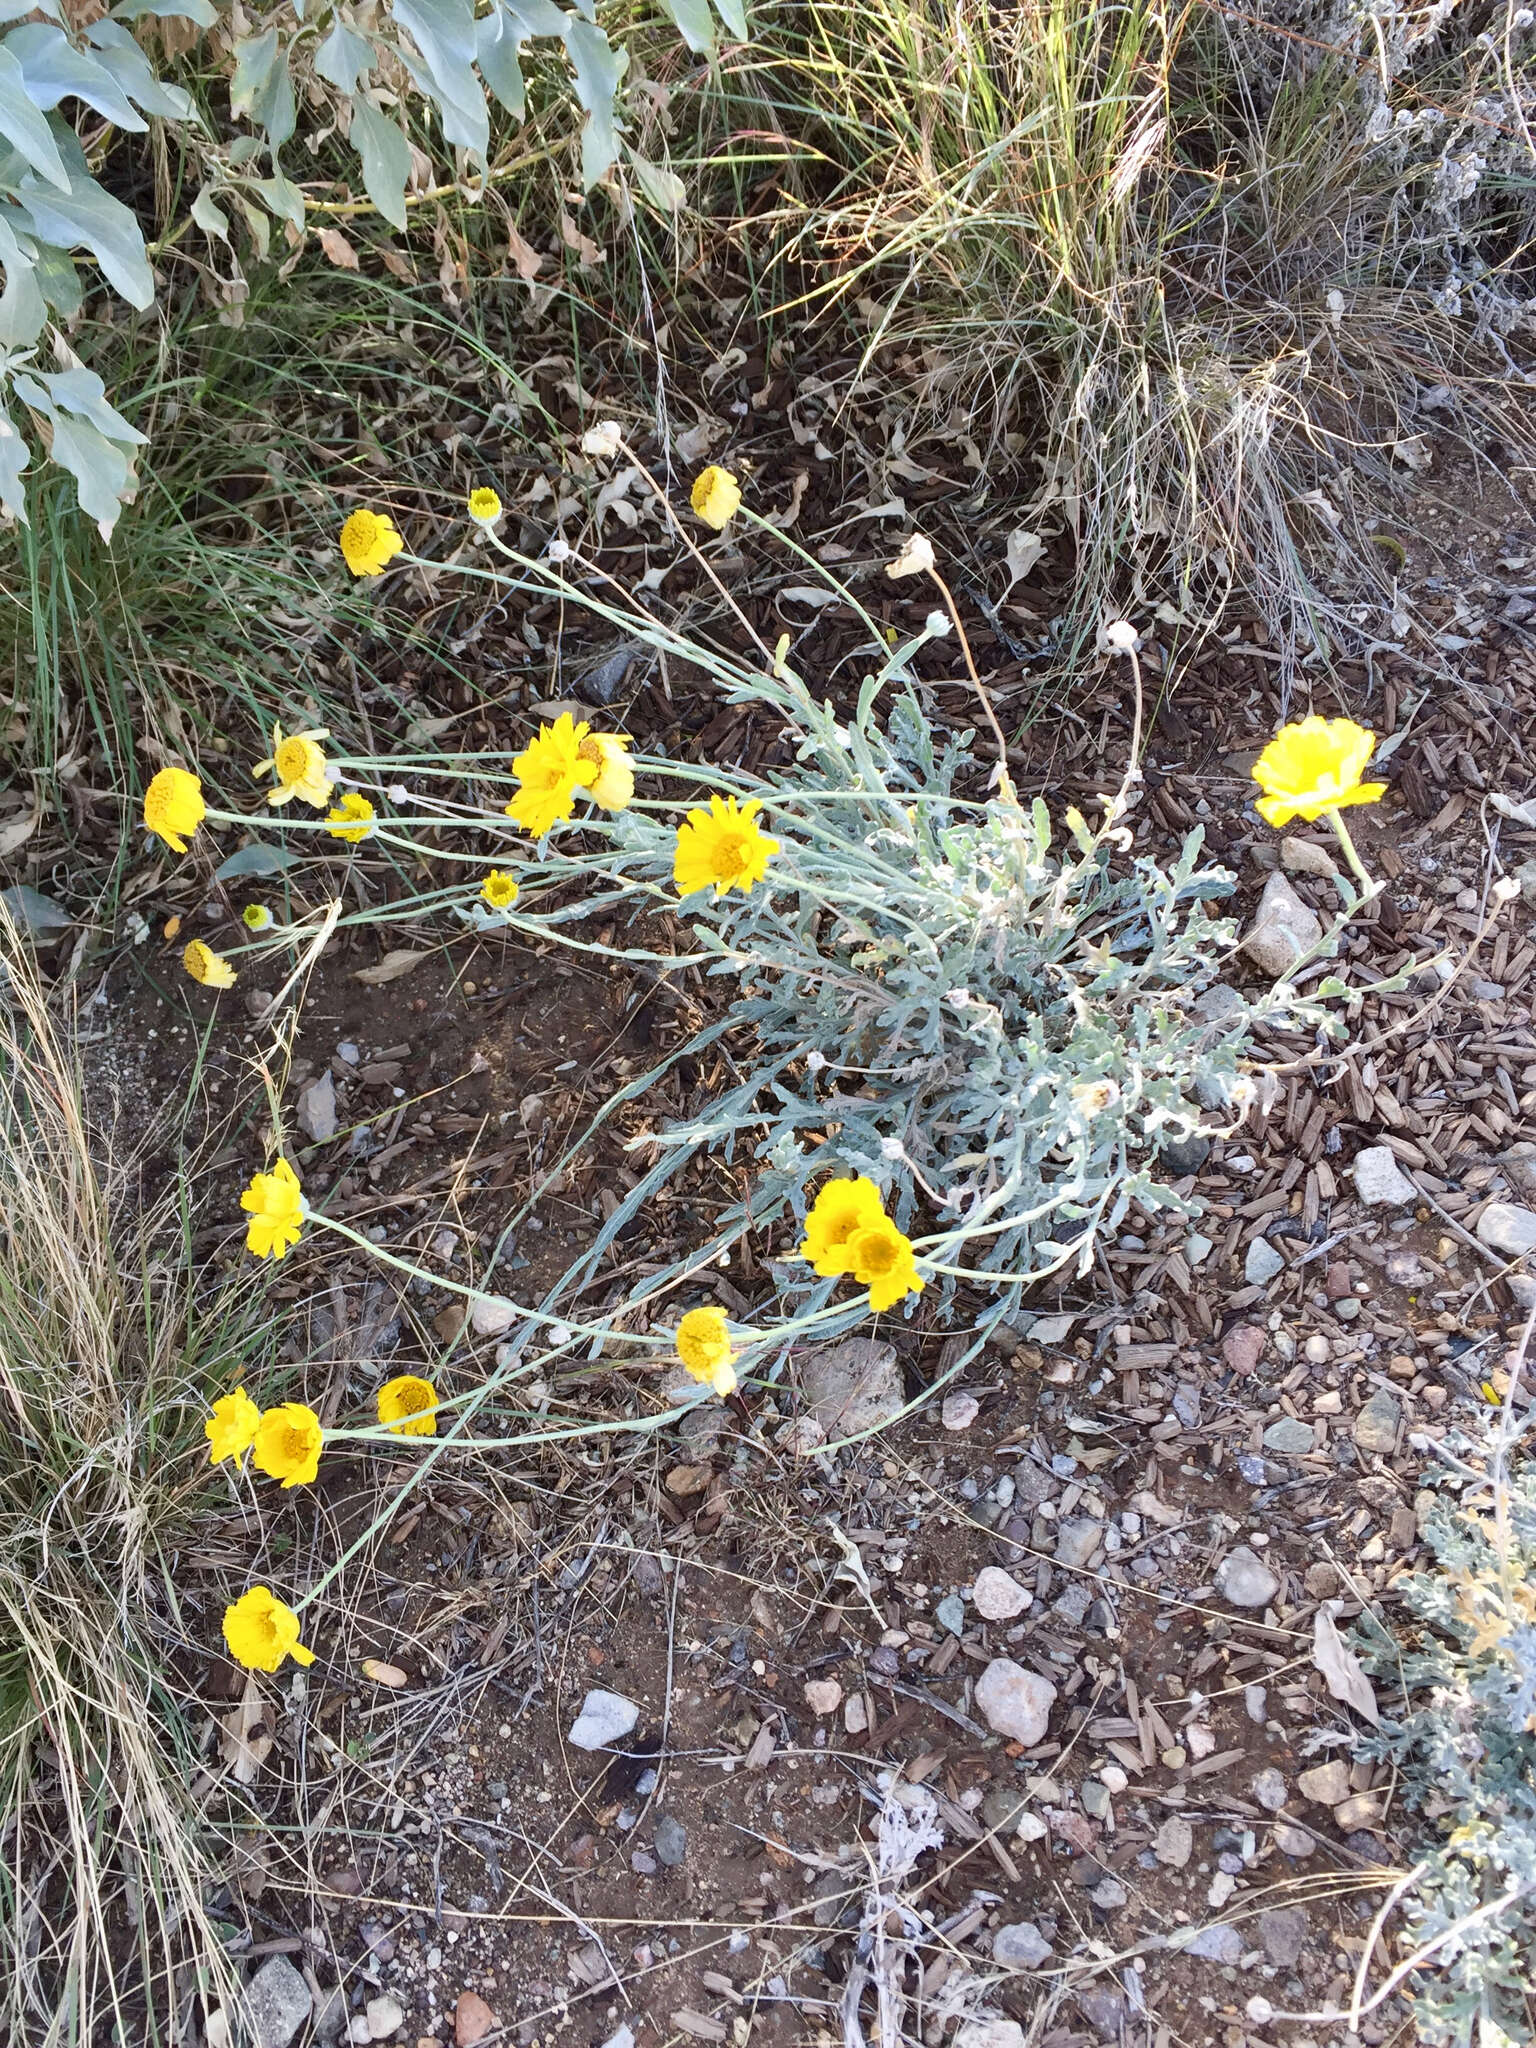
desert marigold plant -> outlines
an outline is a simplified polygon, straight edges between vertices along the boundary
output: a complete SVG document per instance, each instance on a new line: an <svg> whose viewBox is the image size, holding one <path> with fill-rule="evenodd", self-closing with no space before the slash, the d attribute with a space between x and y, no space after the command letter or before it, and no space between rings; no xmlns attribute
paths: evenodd
<svg viewBox="0 0 1536 2048"><path fill-rule="evenodd" d="M282 1258L301 1236L306 1207L300 1180L287 1160L279 1157L269 1173L256 1173L241 1197L241 1207L248 1213L247 1248L259 1258Z"/></svg>
<svg viewBox="0 0 1536 2048"><path fill-rule="evenodd" d="M248 1669L275 1674L289 1657L302 1666L314 1663L314 1652L299 1642L300 1626L298 1614L264 1585L254 1585L225 1611L223 1626L224 1642L234 1660Z"/></svg>
<svg viewBox="0 0 1536 2048"><path fill-rule="evenodd" d="M298 797L317 810L324 810L330 801L334 785L329 776L327 759L320 743L331 736L324 728L286 735L279 724L273 728L273 754L256 765L253 772L259 778L271 772L277 785L267 795L268 805L281 806Z"/></svg>

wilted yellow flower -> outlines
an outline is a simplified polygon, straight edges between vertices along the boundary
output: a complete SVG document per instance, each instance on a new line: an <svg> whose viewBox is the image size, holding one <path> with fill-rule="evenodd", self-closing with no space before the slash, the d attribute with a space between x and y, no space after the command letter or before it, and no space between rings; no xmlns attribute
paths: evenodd
<svg viewBox="0 0 1536 2048"><path fill-rule="evenodd" d="M257 1173L241 1197L241 1207L252 1216L247 1231L247 1248L258 1257L282 1258L301 1235L305 1206L300 1180L287 1160L279 1157L270 1173Z"/></svg>
<svg viewBox="0 0 1536 2048"><path fill-rule="evenodd" d="M315 1481L323 1442L323 1431L318 1416L302 1403L287 1403L263 1412L253 1437L252 1458L257 1470L280 1480L284 1489Z"/></svg>
<svg viewBox="0 0 1536 2048"><path fill-rule="evenodd" d="M916 533L907 540L897 558L886 566L886 575L896 581L912 575L933 571L936 559L932 544L920 533Z"/></svg>
<svg viewBox="0 0 1536 2048"><path fill-rule="evenodd" d="M330 835L354 844L369 838L376 828L375 822L376 816L374 804L359 791L348 791L342 795L335 806L328 812L326 821Z"/></svg>
<svg viewBox="0 0 1536 2048"><path fill-rule="evenodd" d="M579 741L578 754L596 771L586 787L588 796L602 808L611 812L620 812L631 802L634 791L634 772L628 756L627 739L621 735L589 733Z"/></svg>
<svg viewBox="0 0 1536 2048"><path fill-rule="evenodd" d="M1098 1116L1113 1106L1119 1099L1120 1092L1117 1083L1106 1076L1096 1080L1075 1085L1071 1090L1071 1096L1075 1105L1084 1116L1090 1118Z"/></svg>
<svg viewBox="0 0 1536 2048"><path fill-rule="evenodd" d="M619 453L622 441L622 429L617 421L607 420L596 423L584 432L580 444L583 453L590 457L611 458Z"/></svg>
<svg viewBox="0 0 1536 2048"><path fill-rule="evenodd" d="M267 801L274 806L286 804L297 795L316 809L323 809L329 804L334 785L327 773L328 763L319 742L329 737L327 729L314 729L285 737L279 724L273 730L274 755L258 764L252 772L258 777L271 770L278 786L268 794Z"/></svg>
<svg viewBox="0 0 1536 2048"><path fill-rule="evenodd" d="M519 893L519 884L509 872L493 870L486 877L481 888L481 896L486 903L496 910L506 910L516 901Z"/></svg>
<svg viewBox="0 0 1536 2048"><path fill-rule="evenodd" d="M1374 733L1346 719L1325 719L1315 714L1282 728L1256 761L1250 773L1265 793L1257 799L1256 807L1269 824L1278 828L1298 816L1310 822L1329 811L1379 800L1387 790L1385 783L1361 781L1375 745Z"/></svg>
<svg viewBox="0 0 1536 2048"><path fill-rule="evenodd" d="M545 724L515 759L511 765L521 787L505 812L536 840L543 837L555 823L571 818L577 791L591 784L598 772L600 763L583 757L580 746L590 733L586 721L577 723L569 713L562 713L552 725Z"/></svg>
<svg viewBox="0 0 1536 2048"><path fill-rule="evenodd" d="M232 987L236 980L236 972L225 958L201 941L193 940L183 950L183 963L186 971L196 982L217 988Z"/></svg>
<svg viewBox="0 0 1536 2048"><path fill-rule="evenodd" d="M488 487L479 487L471 493L467 502L467 509L471 518L478 524L488 529L501 519L503 511L502 502L495 490Z"/></svg>
<svg viewBox="0 0 1536 2048"><path fill-rule="evenodd" d="M692 1378L711 1387L722 1398L735 1390L737 1379L731 1362L733 1353L725 1316L719 1308L708 1306L688 1311L680 1321L676 1334L676 1348L680 1360Z"/></svg>
<svg viewBox="0 0 1536 2048"><path fill-rule="evenodd" d="M185 836L195 831L207 814L199 778L193 772L169 766L157 772L146 789L143 815L145 825L179 855L188 852Z"/></svg>
<svg viewBox="0 0 1536 2048"><path fill-rule="evenodd" d="M761 806L754 800L739 806L736 797L711 796L709 810L692 809L677 834L674 862L674 881L682 897L712 886L717 899L735 887L746 894L764 877L770 857L779 850L779 841L761 832L755 820Z"/></svg>
<svg viewBox="0 0 1536 2048"><path fill-rule="evenodd" d="M224 1639L232 1657L246 1668L275 1673L290 1654L301 1666L313 1663L315 1654L299 1642L300 1623L297 1614L262 1584L250 1588L237 1602L226 1608L223 1624Z"/></svg>
<svg viewBox="0 0 1536 2048"><path fill-rule="evenodd" d="M360 508L348 516L340 531L340 547L348 567L356 577L379 576L405 544L389 516Z"/></svg>
<svg viewBox="0 0 1536 2048"><path fill-rule="evenodd" d="M431 1436L436 1434L436 1394L431 1382L415 1375L400 1375L387 1382L378 1390L377 1405L380 1422L397 1434L411 1436Z"/></svg>
<svg viewBox="0 0 1536 2048"><path fill-rule="evenodd" d="M910 1241L889 1218L883 1217L857 1230L848 1241L847 1254L853 1279L870 1290L870 1309L877 1311L887 1309L911 1292L921 1291L925 1283L916 1271L914 1250Z"/></svg>
<svg viewBox="0 0 1536 2048"><path fill-rule="evenodd" d="M211 1414L205 1422L205 1433L210 1445L210 1462L216 1464L228 1457L240 1458L253 1442L261 1412L242 1388L213 1402Z"/></svg>
<svg viewBox="0 0 1536 2048"><path fill-rule="evenodd" d="M690 503L696 515L716 531L722 531L742 503L742 494L735 476L723 467L710 464L695 480L690 493Z"/></svg>
<svg viewBox="0 0 1536 2048"><path fill-rule="evenodd" d="M850 1271L848 1247L856 1232L884 1218L881 1194L873 1182L862 1176L831 1180L822 1186L807 1216L805 1237L799 1248L799 1256L808 1261L821 1277L837 1277Z"/></svg>
<svg viewBox="0 0 1536 2048"><path fill-rule="evenodd" d="M249 904L242 911L242 921L252 933L260 933L270 928L274 921L270 908L263 905Z"/></svg>

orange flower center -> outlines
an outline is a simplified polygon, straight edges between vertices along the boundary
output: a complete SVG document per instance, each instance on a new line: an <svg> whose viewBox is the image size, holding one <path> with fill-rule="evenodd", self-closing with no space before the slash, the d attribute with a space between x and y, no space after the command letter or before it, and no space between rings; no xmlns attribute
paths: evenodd
<svg viewBox="0 0 1536 2048"><path fill-rule="evenodd" d="M737 833L725 833L717 840L712 855L712 873L717 881L731 881L743 873L747 865L749 843L745 835Z"/></svg>

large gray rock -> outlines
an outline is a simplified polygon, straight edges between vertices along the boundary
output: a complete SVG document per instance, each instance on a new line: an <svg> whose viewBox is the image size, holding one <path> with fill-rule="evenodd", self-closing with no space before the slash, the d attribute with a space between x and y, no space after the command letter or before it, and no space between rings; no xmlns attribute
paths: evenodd
<svg viewBox="0 0 1536 2048"><path fill-rule="evenodd" d="M1243 946L1262 972L1277 979L1288 974L1303 955L1311 951L1322 936L1321 920L1300 897L1283 874L1278 871L1271 875L1265 886L1252 927Z"/></svg>
<svg viewBox="0 0 1536 2048"><path fill-rule="evenodd" d="M853 1336L834 1344L818 1346L799 1354L797 1362L801 1384L812 1415L835 1441L881 1427L897 1415L905 1403L896 1352L889 1343Z"/></svg>
<svg viewBox="0 0 1536 2048"><path fill-rule="evenodd" d="M1203 1927L1183 1947L1187 1955L1234 1966L1241 1958L1243 1951L1242 1939L1236 1927L1223 1923Z"/></svg>
<svg viewBox="0 0 1536 2048"><path fill-rule="evenodd" d="M1290 1968L1297 1963L1305 1946L1309 1931L1308 1915L1302 1907L1270 1908L1259 1914L1257 1925L1260 1942L1269 1963L1280 1968Z"/></svg>
<svg viewBox="0 0 1536 2048"><path fill-rule="evenodd" d="M286 1955L270 1956L245 1986L255 2048L287 2048L300 2028L311 2017L312 1999L306 1980Z"/></svg>
<svg viewBox="0 0 1536 2048"><path fill-rule="evenodd" d="M1228 1554L1217 1568L1215 1583L1219 1594L1234 1606L1253 1609L1263 1608L1273 1600L1280 1588L1280 1580L1277 1574L1248 1546L1239 1546Z"/></svg>
<svg viewBox="0 0 1536 2048"><path fill-rule="evenodd" d="M1353 1433L1355 1442L1365 1451L1381 1455L1390 1455L1395 1449L1402 1414L1401 1405L1388 1390L1380 1389L1364 1404L1355 1420Z"/></svg>
<svg viewBox="0 0 1536 2048"><path fill-rule="evenodd" d="M1418 1200L1417 1189L1403 1172L1394 1153L1386 1146L1364 1148L1356 1157L1351 1168L1359 1200L1369 1206L1409 1207Z"/></svg>
<svg viewBox="0 0 1536 2048"><path fill-rule="evenodd" d="M1052 1947L1033 1922L1025 1921L1002 1926L996 1932L993 1939L993 1960L1008 1967L1030 1969L1040 1967L1052 1957Z"/></svg>
<svg viewBox="0 0 1536 2048"><path fill-rule="evenodd" d="M620 1742L633 1731L639 1720L640 1707L622 1696L603 1689L593 1689L586 1694L580 1714L570 1730L569 1739L574 1746L590 1752Z"/></svg>
<svg viewBox="0 0 1536 2048"><path fill-rule="evenodd" d="M334 1077L328 1068L306 1083L298 1092L296 1107L297 1119L305 1136L313 1142L325 1143L335 1136L338 1126Z"/></svg>
<svg viewBox="0 0 1536 2048"><path fill-rule="evenodd" d="M995 1621L1012 1620L1032 1605L1032 1595L1007 1572L995 1566L986 1566L977 1574L972 1597L976 1611L984 1620Z"/></svg>
<svg viewBox="0 0 1536 2048"><path fill-rule="evenodd" d="M995 1659L989 1664L976 1685L975 1704L991 1729L1030 1748L1045 1740L1049 1714L1057 1695L1055 1686L1047 1679L1009 1659Z"/></svg>
<svg viewBox="0 0 1536 2048"><path fill-rule="evenodd" d="M1536 1250L1536 1211L1507 1203L1496 1202L1486 1205L1476 1222L1476 1234L1483 1245L1507 1258L1522 1257Z"/></svg>

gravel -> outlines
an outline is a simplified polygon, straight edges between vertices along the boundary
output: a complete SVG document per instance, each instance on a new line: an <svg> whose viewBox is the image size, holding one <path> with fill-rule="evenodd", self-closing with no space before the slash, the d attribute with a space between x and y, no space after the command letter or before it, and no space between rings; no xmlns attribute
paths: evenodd
<svg viewBox="0 0 1536 2048"><path fill-rule="evenodd" d="M1234 1926L1222 1923L1204 1927L1183 1947L1187 1955L1233 1966L1240 1961L1243 1951L1242 1937Z"/></svg>
<svg viewBox="0 0 1536 2048"><path fill-rule="evenodd" d="M1354 1422L1354 1441L1365 1451L1385 1456L1391 1454L1395 1449L1402 1416L1401 1405L1393 1395L1382 1389L1373 1394L1361 1409Z"/></svg>
<svg viewBox="0 0 1536 2048"><path fill-rule="evenodd" d="M882 1427L897 1415L905 1403L896 1350L887 1342L854 1337L799 1353L797 1362L801 1386L813 1418L835 1439Z"/></svg>
<svg viewBox="0 0 1536 2048"><path fill-rule="evenodd" d="M686 1828L676 1817L669 1814L658 1819L654 1833L655 1853L661 1864L669 1868L679 1868L685 1863L688 1849L688 1838Z"/></svg>
<svg viewBox="0 0 1536 2048"><path fill-rule="evenodd" d="M1267 1238L1258 1237L1248 1245L1244 1268L1245 1279L1249 1285L1265 1285L1284 1270L1285 1262L1282 1256Z"/></svg>

